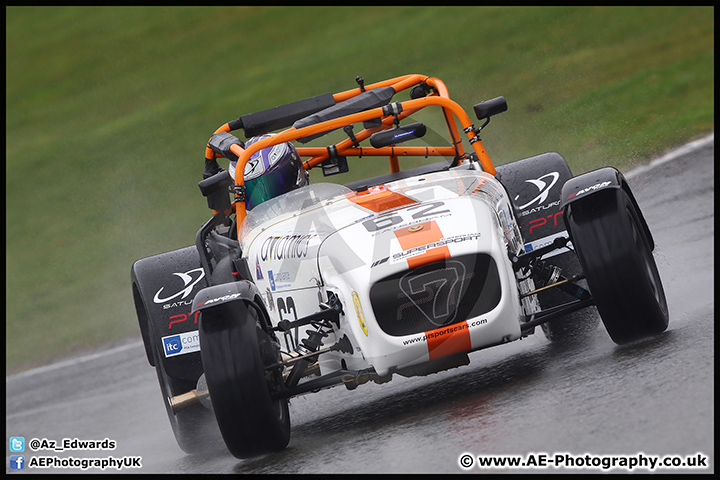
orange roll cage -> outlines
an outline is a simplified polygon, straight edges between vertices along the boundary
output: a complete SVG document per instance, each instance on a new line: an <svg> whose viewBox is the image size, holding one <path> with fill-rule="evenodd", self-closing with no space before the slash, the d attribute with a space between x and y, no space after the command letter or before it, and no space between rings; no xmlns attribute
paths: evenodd
<svg viewBox="0 0 720 480"><path fill-rule="evenodd" d="M412 74L333 94L336 104L354 97L368 90L383 87L392 87L396 93L415 86L423 84L431 88L431 92L426 96L396 103L402 108L399 114L386 114L383 107L374 108L300 128L291 127L265 139L255 142L246 149L237 144L230 146L230 151L238 157L236 172L244 172L245 165L256 152L276 144L293 141L316 134L330 131L348 125L371 120L382 119L379 126L367 128L355 134L355 140L348 138L334 145L337 156L388 156L390 160L390 170L394 173L399 171L398 156L451 156L459 158L465 155L459 131L452 117L456 117L468 137L483 171L495 176L496 171L470 119L462 107L449 98L447 88L440 79L423 75ZM441 106L452 142L451 146L423 147L410 146L364 147L356 146L376 132L392 128L396 122L426 107L433 106ZM329 149L324 147L295 147L301 157L310 157L302 163L307 170L318 165L329 158ZM246 215L246 202L237 200L233 203L235 210L238 230ZM208 146L206 150L206 159L215 159L221 157ZM235 183L238 188L244 185L244 175L235 175ZM232 131L230 124L226 123L215 131L215 133Z"/></svg>

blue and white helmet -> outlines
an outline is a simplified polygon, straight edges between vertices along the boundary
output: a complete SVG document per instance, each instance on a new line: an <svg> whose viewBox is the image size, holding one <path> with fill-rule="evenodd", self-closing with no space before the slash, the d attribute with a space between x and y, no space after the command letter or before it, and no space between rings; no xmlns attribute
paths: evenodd
<svg viewBox="0 0 720 480"><path fill-rule="evenodd" d="M257 205L270 199L305 185L309 184L308 173L302 165L296 149L291 143L287 142L263 149L255 153L246 164L244 174L244 184L246 188L246 208L251 209ZM271 137L267 134L249 139L245 144L246 148L259 141ZM235 179L236 161L231 161L229 167L229 174Z"/></svg>

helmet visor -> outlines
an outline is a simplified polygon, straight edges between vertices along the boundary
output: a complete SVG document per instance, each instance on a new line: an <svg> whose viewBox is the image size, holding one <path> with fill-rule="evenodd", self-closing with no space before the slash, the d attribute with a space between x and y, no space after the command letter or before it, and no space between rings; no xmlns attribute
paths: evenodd
<svg viewBox="0 0 720 480"><path fill-rule="evenodd" d="M294 189L300 185L300 179L296 162L289 162L258 177L249 180L245 180L246 194L246 205L247 209L251 209L257 205Z"/></svg>

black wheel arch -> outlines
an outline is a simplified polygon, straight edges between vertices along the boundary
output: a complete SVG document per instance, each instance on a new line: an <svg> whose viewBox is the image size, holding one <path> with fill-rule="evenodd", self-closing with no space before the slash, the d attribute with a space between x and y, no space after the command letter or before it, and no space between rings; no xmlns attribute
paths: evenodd
<svg viewBox="0 0 720 480"><path fill-rule="evenodd" d="M140 259L133 263L131 270L131 281L134 304L148 362L157 368L157 359L152 350L162 343L163 337L194 331L197 327L191 309L193 294L207 286L207 278L201 266L197 248L190 246ZM202 373L202 366L199 351L171 357L161 356L160 360L168 374L175 378L196 381ZM186 285L176 274L188 274L191 279ZM162 297L175 297L170 300Z"/></svg>
<svg viewBox="0 0 720 480"><path fill-rule="evenodd" d="M603 190L608 188L624 190L636 211L640 221L641 226L649 242L651 251L653 251L655 246L655 242L646 220L632 191L625 177L620 171L613 167L604 167L574 177L567 181L563 186L561 196L561 207L566 218L568 211L568 207L574 203ZM571 238L573 232L569 231Z"/></svg>

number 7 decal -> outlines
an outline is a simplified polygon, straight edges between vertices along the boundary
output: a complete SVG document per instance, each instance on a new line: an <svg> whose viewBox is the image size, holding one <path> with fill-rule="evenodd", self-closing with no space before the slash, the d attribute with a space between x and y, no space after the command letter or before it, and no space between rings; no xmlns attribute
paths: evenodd
<svg viewBox="0 0 720 480"><path fill-rule="evenodd" d="M451 323L457 312L457 307L462 294L466 272L465 267L460 261L447 260L444 268L439 269L434 266L429 268L422 267L412 270L402 277L399 282L400 290L421 313L434 325L441 326Z"/></svg>

